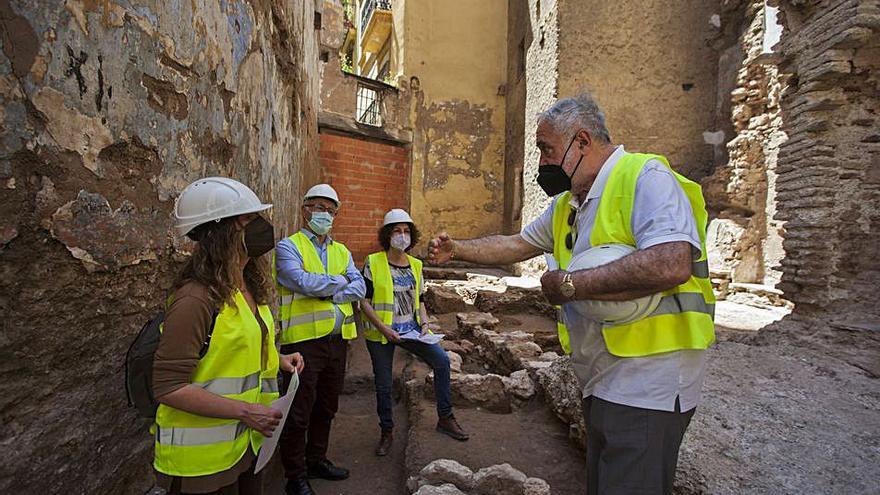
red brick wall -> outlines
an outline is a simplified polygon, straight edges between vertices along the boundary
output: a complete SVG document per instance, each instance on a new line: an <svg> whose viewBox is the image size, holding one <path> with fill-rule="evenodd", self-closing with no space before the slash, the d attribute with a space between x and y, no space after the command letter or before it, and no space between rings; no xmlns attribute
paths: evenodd
<svg viewBox="0 0 880 495"><path fill-rule="evenodd" d="M321 132L320 137L320 149L319 154L323 180L336 188L343 206L334 222L333 233L334 238L344 243L351 251L356 263L360 266L367 255L381 249L376 238L385 213L392 208L410 209L410 181L411 169L409 148L341 135Z"/></svg>

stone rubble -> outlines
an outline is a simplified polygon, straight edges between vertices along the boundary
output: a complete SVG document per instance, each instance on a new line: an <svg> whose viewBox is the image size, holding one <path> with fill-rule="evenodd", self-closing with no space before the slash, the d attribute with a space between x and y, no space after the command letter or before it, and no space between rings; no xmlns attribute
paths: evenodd
<svg viewBox="0 0 880 495"><path fill-rule="evenodd" d="M549 484L543 479L530 477L507 463L485 467L475 472L454 460L446 459L438 459L425 466L418 475L407 480L407 489L415 495L442 495L453 494L476 495L549 495L551 491Z"/></svg>

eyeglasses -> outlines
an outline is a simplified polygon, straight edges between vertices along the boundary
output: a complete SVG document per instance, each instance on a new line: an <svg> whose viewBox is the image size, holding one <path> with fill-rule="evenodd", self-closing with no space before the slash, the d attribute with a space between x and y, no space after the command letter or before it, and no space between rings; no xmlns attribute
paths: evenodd
<svg viewBox="0 0 880 495"><path fill-rule="evenodd" d="M577 235L574 224L575 224L577 210L571 209L570 213L567 220L567 223L571 230L567 234L565 238L565 245L568 250L572 250L574 245L576 241Z"/></svg>
<svg viewBox="0 0 880 495"><path fill-rule="evenodd" d="M335 216L337 212L337 209L333 207L328 207L318 204L304 204L303 206L311 211L326 212L330 214L331 216Z"/></svg>

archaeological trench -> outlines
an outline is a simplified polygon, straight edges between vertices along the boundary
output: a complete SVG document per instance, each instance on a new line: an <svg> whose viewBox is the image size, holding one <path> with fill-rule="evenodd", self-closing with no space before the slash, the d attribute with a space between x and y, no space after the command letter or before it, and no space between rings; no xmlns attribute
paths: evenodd
<svg viewBox="0 0 880 495"><path fill-rule="evenodd" d="M149 424L127 406L121 380L124 351L143 322L155 312L192 246L173 236L171 212L176 195L188 182L205 175L235 176L275 205L271 214L280 237L299 229L297 199L305 187L322 180L340 181L333 142L358 141L367 152L355 166L376 172L392 159L407 172L400 200L428 230L447 228L454 237L516 232L548 204L536 186L535 115L557 98L589 86L608 114L612 136L629 149L665 153L679 170L702 183L710 211L710 266L719 302L716 308L717 342L711 349L704 394L681 448L676 494L878 493L880 456L880 306L874 298L880 288L880 6L876 0L694 0L679 2L571 0L487 0L477 9L464 0L392 2L411 27L399 77L385 86L386 127L363 130L341 105L362 80L339 71L343 4L338 0L66 0L0 0L0 185L0 378L0 442L9 452L0 469L0 494L155 494ZM541 259L502 270L460 265L426 270L426 304L439 320L453 367L453 394L457 417L473 437L461 444L435 433L431 369L400 351L395 363L396 443L386 459L372 455L378 436L370 362L362 340L353 342L345 389L331 440L331 458L353 470L349 481L314 483L320 494L583 494L584 430L576 381L555 337L554 313L535 284ZM281 469L276 459L269 467L266 493L282 493ZM353 198L346 226L377 215ZM444 36L441 21L454 25L456 36Z"/></svg>

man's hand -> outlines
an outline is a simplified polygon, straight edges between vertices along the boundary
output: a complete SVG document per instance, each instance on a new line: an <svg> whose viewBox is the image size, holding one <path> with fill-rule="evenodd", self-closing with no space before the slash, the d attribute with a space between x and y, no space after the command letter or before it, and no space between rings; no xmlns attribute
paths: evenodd
<svg viewBox="0 0 880 495"><path fill-rule="evenodd" d="M300 353L292 353L294 354L283 355L279 355L279 366L282 371L289 373L295 372L300 375L304 367L304 360Z"/></svg>
<svg viewBox="0 0 880 495"><path fill-rule="evenodd" d="M428 261L432 264L442 264L452 259L454 252L454 241L450 238L446 232L442 232L436 237L430 240L428 246Z"/></svg>
<svg viewBox="0 0 880 495"><path fill-rule="evenodd" d="M547 271L541 279L542 292L550 303L556 305L561 305L572 300L562 295L559 289L566 271L563 270Z"/></svg>
<svg viewBox="0 0 880 495"><path fill-rule="evenodd" d="M398 332L394 331L391 327L386 326L380 330L385 337L388 341L396 344L401 342L401 338Z"/></svg>
<svg viewBox="0 0 880 495"><path fill-rule="evenodd" d="M259 404L245 403L240 415L240 420L261 434L265 437L271 437L274 431L280 422L282 415L281 411Z"/></svg>

